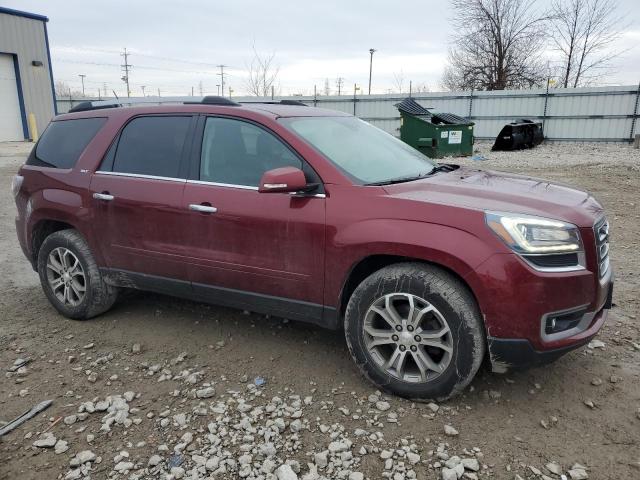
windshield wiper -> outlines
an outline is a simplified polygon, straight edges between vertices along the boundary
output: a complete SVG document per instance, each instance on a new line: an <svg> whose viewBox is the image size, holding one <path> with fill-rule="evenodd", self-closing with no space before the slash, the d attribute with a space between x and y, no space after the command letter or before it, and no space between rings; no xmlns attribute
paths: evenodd
<svg viewBox="0 0 640 480"><path fill-rule="evenodd" d="M366 183L365 186L378 186L394 184L398 183L402 183L417 180L423 178L431 174L434 170L416 175L403 176L381 181L376 182Z"/></svg>

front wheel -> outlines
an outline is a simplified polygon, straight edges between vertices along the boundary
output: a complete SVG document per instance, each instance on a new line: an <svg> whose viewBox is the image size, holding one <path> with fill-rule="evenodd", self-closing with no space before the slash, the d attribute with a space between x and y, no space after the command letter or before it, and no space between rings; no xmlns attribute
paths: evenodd
<svg viewBox="0 0 640 480"><path fill-rule="evenodd" d="M345 317L345 333L348 346L354 360L366 377L385 391L409 398L443 400L458 394L471 382L481 363L485 352L485 343L481 317L474 298L466 286L454 276L442 269L427 264L403 263L385 267L366 278L355 290L347 306Z"/></svg>
<svg viewBox="0 0 640 480"><path fill-rule="evenodd" d="M115 303L117 296L117 288L105 283L89 247L83 236L76 230L69 229L55 232L47 237L38 251L38 271L42 287L51 304L62 314L68 318L80 320L88 319L106 311Z"/></svg>

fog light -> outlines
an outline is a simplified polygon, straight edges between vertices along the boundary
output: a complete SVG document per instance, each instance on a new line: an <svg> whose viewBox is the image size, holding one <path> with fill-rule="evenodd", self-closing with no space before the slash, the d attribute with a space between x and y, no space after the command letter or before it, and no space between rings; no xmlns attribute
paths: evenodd
<svg viewBox="0 0 640 480"><path fill-rule="evenodd" d="M545 323L545 334L552 334L568 330L577 326L580 322L586 310L582 309L577 311L561 314L552 314L547 317Z"/></svg>

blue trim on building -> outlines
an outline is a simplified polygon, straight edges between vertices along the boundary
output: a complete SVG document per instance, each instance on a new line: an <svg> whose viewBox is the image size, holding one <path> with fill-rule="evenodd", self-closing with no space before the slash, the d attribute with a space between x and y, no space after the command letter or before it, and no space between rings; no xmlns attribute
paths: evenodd
<svg viewBox="0 0 640 480"><path fill-rule="evenodd" d="M12 9L0 6L0 13L17 16L47 22L49 21L48 17L28 12Z"/></svg>
<svg viewBox="0 0 640 480"><path fill-rule="evenodd" d="M27 119L23 93L22 88L19 65L18 58L16 54L10 54L13 58L13 61L16 79L16 85L18 96L22 122L24 140L28 140L30 138L29 135Z"/></svg>
<svg viewBox="0 0 640 480"><path fill-rule="evenodd" d="M57 107L57 103L55 91L54 80L52 66L50 51L48 34L47 23L43 23L44 27L45 39L49 71L53 103L54 116L58 115Z"/></svg>

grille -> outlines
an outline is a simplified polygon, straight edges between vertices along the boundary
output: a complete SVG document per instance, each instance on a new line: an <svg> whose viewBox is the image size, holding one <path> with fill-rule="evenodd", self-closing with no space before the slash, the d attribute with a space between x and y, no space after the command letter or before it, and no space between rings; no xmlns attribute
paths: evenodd
<svg viewBox="0 0 640 480"><path fill-rule="evenodd" d="M609 224L605 217L594 226L595 240L598 264L600 278L602 277L609 271Z"/></svg>

